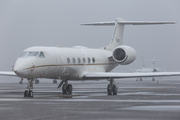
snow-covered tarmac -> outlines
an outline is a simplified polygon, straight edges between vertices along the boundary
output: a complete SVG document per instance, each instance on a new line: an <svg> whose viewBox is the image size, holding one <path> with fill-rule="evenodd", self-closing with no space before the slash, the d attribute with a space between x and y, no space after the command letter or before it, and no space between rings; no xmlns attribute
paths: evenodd
<svg viewBox="0 0 180 120"><path fill-rule="evenodd" d="M107 120L111 119L120 120L142 120L146 119L151 120L180 120L180 81L177 77L176 79L167 78L167 80L159 79L157 85L157 81L146 80L142 81L137 81L134 79L122 80L118 80L119 91L117 96L107 96L106 89L108 81L91 81L81 82L69 81L73 86L73 95L62 95L61 89L57 89L58 84L52 84L52 80L40 80L40 84L34 84L34 98L24 98L23 93L26 88L27 81L25 79L24 84L18 84L19 80L9 81L7 83L5 79L0 78L0 119L5 120L12 119L17 120L21 119L26 120L50 120L48 119L57 120L71 120L69 119L78 120ZM10 78L4 77L8 80Z"/></svg>

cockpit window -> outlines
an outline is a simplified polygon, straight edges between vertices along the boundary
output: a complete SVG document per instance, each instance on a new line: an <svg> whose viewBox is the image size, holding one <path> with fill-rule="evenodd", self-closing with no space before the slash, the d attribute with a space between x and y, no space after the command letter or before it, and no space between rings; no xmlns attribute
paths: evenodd
<svg viewBox="0 0 180 120"><path fill-rule="evenodd" d="M28 57L34 57L38 56L38 52L29 52Z"/></svg>
<svg viewBox="0 0 180 120"><path fill-rule="evenodd" d="M28 52L24 52L19 56L22 57L26 57Z"/></svg>
<svg viewBox="0 0 180 120"><path fill-rule="evenodd" d="M45 58L45 56L43 52L40 52L39 57L41 58Z"/></svg>

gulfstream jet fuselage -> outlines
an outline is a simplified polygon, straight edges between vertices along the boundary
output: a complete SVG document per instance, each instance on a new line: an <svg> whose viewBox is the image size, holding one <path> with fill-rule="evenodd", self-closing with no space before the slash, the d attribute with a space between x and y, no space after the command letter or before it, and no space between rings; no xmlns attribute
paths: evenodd
<svg viewBox="0 0 180 120"><path fill-rule="evenodd" d="M73 48L55 47L42 47L38 46L36 47L31 47L23 51L23 52L17 60L14 67L14 72L20 77L31 79L36 78L63 78L73 80L79 80L83 79L83 73L86 72L108 72L110 71L118 65L117 62L112 61L109 57L112 56L112 52L102 49L93 49L79 46L71 47Z"/></svg>

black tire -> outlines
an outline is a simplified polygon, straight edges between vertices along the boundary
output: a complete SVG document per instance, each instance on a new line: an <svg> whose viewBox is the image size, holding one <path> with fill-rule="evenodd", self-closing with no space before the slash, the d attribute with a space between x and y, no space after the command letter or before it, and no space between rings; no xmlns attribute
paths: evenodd
<svg viewBox="0 0 180 120"><path fill-rule="evenodd" d="M28 90L25 90L24 95L24 97L28 97Z"/></svg>
<svg viewBox="0 0 180 120"><path fill-rule="evenodd" d="M73 89L71 84L68 84L67 89L66 87L67 94L72 94L72 89Z"/></svg>
<svg viewBox="0 0 180 120"><path fill-rule="evenodd" d="M112 95L112 89L110 85L110 83L107 87L107 93L108 95Z"/></svg>
<svg viewBox="0 0 180 120"><path fill-rule="evenodd" d="M117 95L117 88L113 83L112 92L113 90L113 95Z"/></svg>
<svg viewBox="0 0 180 120"><path fill-rule="evenodd" d="M53 82L53 84L57 84L57 80L54 79Z"/></svg>
<svg viewBox="0 0 180 120"><path fill-rule="evenodd" d="M23 84L22 80L21 82L20 80L19 84Z"/></svg>
<svg viewBox="0 0 180 120"><path fill-rule="evenodd" d="M39 84L39 80L37 80L39 79L35 80L35 84Z"/></svg>
<svg viewBox="0 0 180 120"><path fill-rule="evenodd" d="M33 91L31 89L29 92L29 97L33 97Z"/></svg>
<svg viewBox="0 0 180 120"><path fill-rule="evenodd" d="M66 86L65 83L62 87L62 90L63 94L67 94Z"/></svg>

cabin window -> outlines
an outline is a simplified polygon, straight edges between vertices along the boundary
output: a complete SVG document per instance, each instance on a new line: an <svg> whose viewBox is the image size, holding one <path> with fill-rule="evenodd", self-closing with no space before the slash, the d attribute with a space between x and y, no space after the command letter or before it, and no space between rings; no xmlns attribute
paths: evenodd
<svg viewBox="0 0 180 120"><path fill-rule="evenodd" d="M27 53L29 52L24 52L19 56L22 57L27 57Z"/></svg>
<svg viewBox="0 0 180 120"><path fill-rule="evenodd" d="M77 62L76 61L74 57L72 60L73 60L73 63Z"/></svg>
<svg viewBox="0 0 180 120"><path fill-rule="evenodd" d="M67 59L67 63L70 63L70 59L68 57Z"/></svg>
<svg viewBox="0 0 180 120"><path fill-rule="evenodd" d="M81 59L79 57L78 59L78 63L81 63Z"/></svg>
<svg viewBox="0 0 180 120"><path fill-rule="evenodd" d="M92 58L92 62L95 63L95 58Z"/></svg>
<svg viewBox="0 0 180 120"><path fill-rule="evenodd" d="M28 57L37 57L38 56L38 52L29 52L28 55Z"/></svg>
<svg viewBox="0 0 180 120"><path fill-rule="evenodd" d="M40 52L39 57L41 58L45 58L45 56L43 52Z"/></svg>
<svg viewBox="0 0 180 120"><path fill-rule="evenodd" d="M92 62L91 61L89 57L88 59L88 63Z"/></svg>
<svg viewBox="0 0 180 120"><path fill-rule="evenodd" d="M83 63L86 63L86 59L84 57L83 59Z"/></svg>

